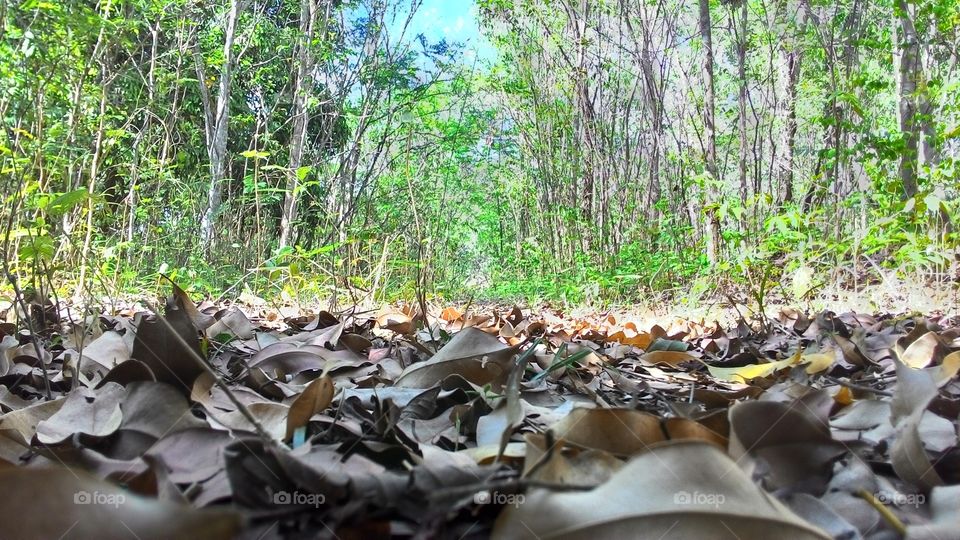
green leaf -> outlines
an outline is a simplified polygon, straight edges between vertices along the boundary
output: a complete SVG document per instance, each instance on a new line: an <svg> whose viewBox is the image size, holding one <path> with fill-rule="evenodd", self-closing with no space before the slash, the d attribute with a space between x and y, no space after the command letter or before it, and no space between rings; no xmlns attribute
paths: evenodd
<svg viewBox="0 0 960 540"><path fill-rule="evenodd" d="M250 158L257 159L264 159L270 156L269 152L254 150L248 150L240 153L241 156L250 159Z"/></svg>
<svg viewBox="0 0 960 540"><path fill-rule="evenodd" d="M57 197L47 205L47 210L54 215L62 215L85 201L89 198L89 192L84 188L80 188L63 194Z"/></svg>
<svg viewBox="0 0 960 540"><path fill-rule="evenodd" d="M26 260L41 260L48 261L52 260L55 251L55 247L52 239L48 236L33 236L25 243L20 246L19 251L20 258Z"/></svg>

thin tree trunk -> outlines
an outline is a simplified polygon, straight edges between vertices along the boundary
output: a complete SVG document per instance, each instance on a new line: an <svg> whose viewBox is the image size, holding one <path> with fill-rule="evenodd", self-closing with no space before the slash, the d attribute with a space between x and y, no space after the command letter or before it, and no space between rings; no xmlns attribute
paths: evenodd
<svg viewBox="0 0 960 540"><path fill-rule="evenodd" d="M714 94L714 63L712 47L712 39L711 20L709 8L709 0L699 0L699 22L704 50L703 73L703 80L705 87L704 110L705 140L705 165L710 177L706 191L706 240L708 261L714 265L718 260L720 245L720 224L715 205L719 197L719 191L716 186L719 177L716 160Z"/></svg>
<svg viewBox="0 0 960 540"><path fill-rule="evenodd" d="M281 226L279 244L281 248L288 246L291 242L294 223L297 219L298 187L300 182L302 161L309 117L307 103L312 87L313 56L311 52L311 43L313 39L318 7L314 0L301 0L300 33L293 60L297 69L292 91L293 96L291 112L292 124L292 133L289 148L289 170L281 214Z"/></svg>
<svg viewBox="0 0 960 540"><path fill-rule="evenodd" d="M85 233L81 251L81 261L79 267L78 287L76 294L78 298L85 288L86 261L92 239L93 217L93 206L94 196L103 147L103 138L105 130L104 120L106 116L107 88L103 87L101 95L99 109L99 120L94 145L94 151L91 161L87 189L89 196L87 200ZM106 68L104 63L101 74L106 78Z"/></svg>
<svg viewBox="0 0 960 540"><path fill-rule="evenodd" d="M88 194L86 212L86 229L80 255L78 286L75 296L79 297L86 288L85 279L87 265L86 260L92 241L93 215L96 183L99 172L99 168L102 155L107 105L108 87L110 83L108 79L106 53L102 48L105 43L105 28L101 26L91 59L96 59L100 66L100 92L98 125L95 137L93 155L91 159L87 189ZM101 14L104 18L108 16L112 7L112 1L108 0L104 5Z"/></svg>
<svg viewBox="0 0 960 540"><path fill-rule="evenodd" d="M896 46L900 51L899 76L899 95L898 112L900 128L904 138L904 148L900 159L899 174L902 184L904 198L909 199L918 193L917 174L919 132L916 117L917 110L916 99L918 78L920 77L919 55L919 41L905 0L896 0L895 9L899 33L895 32Z"/></svg>
<svg viewBox="0 0 960 540"><path fill-rule="evenodd" d="M233 49L239 16L243 8L241 0L231 0L224 31L223 62L220 72L215 109L212 109L201 57L197 49L196 56L199 84L204 103L205 113L205 127L210 176L206 207L201 220L201 240L204 253L209 255L214 239L215 222L222 200L222 182L226 175L227 163L226 153L228 137L230 96L232 88L232 78L236 60Z"/></svg>
<svg viewBox="0 0 960 540"><path fill-rule="evenodd" d="M919 114L918 121L923 138L920 148L919 162L921 167L926 165L932 168L936 167L941 162L941 148L937 138L934 117L934 106L930 99L929 87L926 83L930 74L934 72L934 67L931 63L931 54L929 40L925 40L922 58L918 64L918 70L922 74L925 83L922 89L917 95L917 109Z"/></svg>
<svg viewBox="0 0 960 540"><path fill-rule="evenodd" d="M803 56L798 42L805 29L807 16L807 10L800 10L798 28L794 38L782 49L785 72L785 88L786 96L784 106L786 110L786 121L784 129L783 152L781 176L783 188L783 203L792 203L794 198L794 182L796 134L798 129L796 108L797 102L797 88L800 76Z"/></svg>
<svg viewBox="0 0 960 540"><path fill-rule="evenodd" d="M747 128L747 85L746 64L748 8L746 0L742 0L739 9L739 22L737 18L737 13L731 8L731 24L734 28L738 38L737 51L737 62L739 83L738 96L739 155L738 164L739 182L741 199L745 201L749 194L748 177L748 151ZM739 23L739 29L736 28Z"/></svg>
<svg viewBox="0 0 960 540"><path fill-rule="evenodd" d="M564 1L564 5L576 48L576 62L573 77L576 107L579 115L578 122L578 133L581 145L580 152L583 169L582 174L583 184L582 189L571 200L583 199L583 215L587 220L594 216L594 195L597 173L597 164L595 159L597 146L595 130L596 118L588 82L586 29L591 4L586 0L580 0L579 11L575 10ZM584 235L582 248L588 250L593 244L593 238L588 238Z"/></svg>

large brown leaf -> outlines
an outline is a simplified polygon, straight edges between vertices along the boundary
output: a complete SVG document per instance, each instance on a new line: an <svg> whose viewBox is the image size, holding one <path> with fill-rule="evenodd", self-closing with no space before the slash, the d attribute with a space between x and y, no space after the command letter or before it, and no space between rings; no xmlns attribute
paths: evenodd
<svg viewBox="0 0 960 540"><path fill-rule="evenodd" d="M157 381L169 384L177 388L185 395L189 396L193 381L204 371L197 361L200 357L199 331L187 313L172 303L168 303L165 316L143 317L138 323L131 357L145 363L155 376Z"/></svg>
<svg viewBox="0 0 960 540"><path fill-rule="evenodd" d="M70 438L75 432L97 437L106 437L119 429L122 419L120 403L125 394L124 388L117 383L109 383L96 391L81 387L71 393L61 408L49 418L40 422L37 427L37 439L44 444L56 444Z"/></svg>
<svg viewBox="0 0 960 540"><path fill-rule="evenodd" d="M458 332L449 342L427 361L414 364L405 369L394 384L399 387L427 388L437 384L449 375L456 374L477 385L483 385L494 382L504 383L509 370L509 361L516 349L503 344L495 337L480 330L470 327Z"/></svg>
<svg viewBox="0 0 960 540"><path fill-rule="evenodd" d="M296 429L306 425L314 414L321 412L331 404L335 391L334 385L329 376L324 375L310 383L301 395L291 404L287 418L285 439L290 439Z"/></svg>
<svg viewBox="0 0 960 540"><path fill-rule="evenodd" d="M731 459L713 445L697 442L680 442L656 446L635 457L603 484L587 492L554 492L544 489L530 490L520 504L505 506L496 523L492 536L497 539L556 538L594 540L598 538L726 538L735 539L758 538L825 539L828 535L797 517L787 508L755 485Z"/></svg>

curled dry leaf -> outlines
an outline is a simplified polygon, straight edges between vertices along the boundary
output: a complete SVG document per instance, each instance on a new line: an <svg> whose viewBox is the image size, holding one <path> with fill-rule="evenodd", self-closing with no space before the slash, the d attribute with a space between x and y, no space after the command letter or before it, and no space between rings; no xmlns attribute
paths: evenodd
<svg viewBox="0 0 960 540"><path fill-rule="evenodd" d="M9 371L11 364L10 353L16 349L19 345L19 341L12 335L3 335L0 341L0 376L6 375Z"/></svg>
<svg viewBox="0 0 960 540"><path fill-rule="evenodd" d="M762 462L768 475L767 481L770 488L801 485L809 486L812 490L821 485L825 485L831 473L833 460L845 452L847 447L833 439L825 418L821 418L802 401L798 400L791 403L768 401L755 401L739 403L730 408L730 454L747 470L755 468Z"/></svg>
<svg viewBox="0 0 960 540"><path fill-rule="evenodd" d="M119 364L108 372L96 387L99 388L109 382L113 382L121 385L126 386L130 383L138 381L155 381L156 379L151 369L145 363L131 359Z"/></svg>
<svg viewBox="0 0 960 540"><path fill-rule="evenodd" d="M231 307L215 315L215 321L204 331L207 337L212 339L224 334L237 339L250 339L254 337L254 328L251 322L243 312L236 307Z"/></svg>
<svg viewBox="0 0 960 540"><path fill-rule="evenodd" d="M845 360L854 366L863 367L867 367L873 365L874 361L864 354L856 343L850 339L838 334L833 334L833 339L842 352Z"/></svg>
<svg viewBox="0 0 960 540"><path fill-rule="evenodd" d="M45 349L41 349L39 357L36 348L31 342L9 350L7 352L10 362L15 363L20 363L32 366L49 365L53 357L51 353Z"/></svg>
<svg viewBox="0 0 960 540"><path fill-rule="evenodd" d="M427 388L437 384L449 375L456 374L475 384L480 385L496 382L503 383L509 371L509 361L517 349L503 344L496 337L472 327L459 332L443 347L427 361L413 364L404 370L395 382L395 386L402 387Z"/></svg>
<svg viewBox="0 0 960 540"><path fill-rule="evenodd" d="M125 336L116 331L111 330L105 332L82 349L82 355L84 359L90 360L109 370L130 359L132 351L132 342Z"/></svg>
<svg viewBox="0 0 960 540"><path fill-rule="evenodd" d="M960 369L960 351L956 351L944 357L940 365L924 369L928 372L938 388L943 387L955 377Z"/></svg>
<svg viewBox="0 0 960 540"><path fill-rule="evenodd" d="M197 363L200 358L199 331L184 310L174 308L168 305L165 316L141 317L137 329L131 356L147 365L158 381L173 385L185 395L189 395L194 379L205 370Z"/></svg>
<svg viewBox="0 0 960 540"><path fill-rule="evenodd" d="M290 408L285 405L272 402L264 401L256 403L248 404L247 409L273 439L279 441L285 438L287 431L287 420ZM228 413L216 414L211 414L208 420L213 428L227 429L233 432L255 432L255 427L241 411L237 410Z"/></svg>
<svg viewBox="0 0 960 540"><path fill-rule="evenodd" d="M168 276L162 276L170 283L172 290L171 296L167 299L167 312L169 316L171 310L181 311L191 321L193 326L200 331L204 331L215 322L215 317L202 312L198 309L196 305L185 291L172 280Z"/></svg>
<svg viewBox="0 0 960 540"><path fill-rule="evenodd" d="M931 373L921 369L915 369L895 360L898 383L896 391L891 403L891 421L896 429L896 437L890 450L891 462L894 470L901 479L927 490L945 483L934 468L931 462L920 433L920 427L927 406L937 394L937 385Z"/></svg>
<svg viewBox="0 0 960 540"><path fill-rule="evenodd" d="M312 381L290 406L288 414L284 439L288 440L292 437L295 430L307 424L312 416L326 409L332 402L335 391L333 382L328 375L324 375Z"/></svg>
<svg viewBox="0 0 960 540"><path fill-rule="evenodd" d="M305 371L316 370L323 370L328 372L343 368L357 367L367 362L365 358L349 350L332 351L319 345L299 345L292 343L276 343L266 347L251 358L248 365L252 368L258 368L271 375L295 375Z"/></svg>
<svg viewBox="0 0 960 540"><path fill-rule="evenodd" d="M344 334L340 336L339 343L351 351L358 354L362 354L372 347L372 342L368 339L358 334Z"/></svg>
<svg viewBox="0 0 960 540"><path fill-rule="evenodd" d="M675 442L653 447L637 456L612 475L608 481L587 492L554 492L544 489L533 489L528 492L522 505L506 505L496 522L492 537L503 540L517 538L552 538L581 539L637 537L639 531L647 538L720 538L729 530L731 538L762 538L783 537L808 540L830 538L826 533L801 519L773 497L759 488L740 470L735 462L714 446L698 442Z"/></svg>
<svg viewBox="0 0 960 540"><path fill-rule="evenodd" d="M900 359L903 363L912 368L922 368L942 359L946 349L935 332L927 332L911 343L900 355Z"/></svg>
<svg viewBox="0 0 960 540"><path fill-rule="evenodd" d="M390 330L399 334L412 334L415 328L413 319L409 315L402 313L388 313L377 318L377 326Z"/></svg>

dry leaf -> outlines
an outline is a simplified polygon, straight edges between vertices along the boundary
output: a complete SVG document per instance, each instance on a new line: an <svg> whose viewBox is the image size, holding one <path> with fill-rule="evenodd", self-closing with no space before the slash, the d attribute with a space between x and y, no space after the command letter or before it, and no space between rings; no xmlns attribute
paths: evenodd
<svg viewBox="0 0 960 540"><path fill-rule="evenodd" d="M474 384L482 385L497 381L504 382L509 370L509 362L516 349L503 344L496 338L471 326L459 332L439 351L427 361L413 364L404 370L395 382L396 387L426 388L431 387L450 375L459 375Z"/></svg>
<svg viewBox="0 0 960 540"><path fill-rule="evenodd" d="M288 414L284 439L288 440L292 437L295 430L307 424L312 416L326 409L332 402L335 391L333 382L328 375L324 375L310 383L291 405Z"/></svg>
<svg viewBox="0 0 960 540"><path fill-rule="evenodd" d="M635 538L640 534L648 538L716 538L719 531L730 532L732 538L756 538L827 539L827 534L802 520L773 497L759 489L724 453L712 445L696 442L681 442L659 445L635 457L603 484L588 492L553 492L543 489L529 490L522 504L506 505L496 523L492 537L501 540L517 538L555 538L592 540L598 538Z"/></svg>

